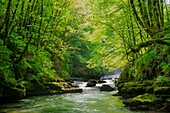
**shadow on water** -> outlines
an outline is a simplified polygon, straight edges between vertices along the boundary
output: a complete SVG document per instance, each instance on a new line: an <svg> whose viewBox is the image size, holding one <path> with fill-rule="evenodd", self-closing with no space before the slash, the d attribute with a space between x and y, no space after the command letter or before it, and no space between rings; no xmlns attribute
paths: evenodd
<svg viewBox="0 0 170 113"><path fill-rule="evenodd" d="M117 91L109 92L100 92L98 88L89 88L81 86L81 87L85 88L84 89L83 93L69 94L56 95L40 96L31 97L26 99L23 99L16 103L12 103L0 105L0 113L152 113L154 112L131 111L124 107L124 103L123 105L122 102L119 96L111 96Z"/></svg>

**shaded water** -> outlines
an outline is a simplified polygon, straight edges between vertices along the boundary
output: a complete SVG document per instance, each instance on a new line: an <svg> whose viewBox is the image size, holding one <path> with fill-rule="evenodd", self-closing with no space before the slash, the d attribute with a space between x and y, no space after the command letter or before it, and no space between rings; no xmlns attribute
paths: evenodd
<svg viewBox="0 0 170 113"><path fill-rule="evenodd" d="M40 96L36 96L25 99L23 99L16 103L13 103L0 105L0 113L146 113L144 112L137 112L131 111L124 107L120 98L121 97L116 96L112 96L112 94L116 93L116 91L112 92L100 92L98 88L89 88L85 87L83 93L69 94L56 95ZM80 86L83 87L83 86L84 85Z"/></svg>

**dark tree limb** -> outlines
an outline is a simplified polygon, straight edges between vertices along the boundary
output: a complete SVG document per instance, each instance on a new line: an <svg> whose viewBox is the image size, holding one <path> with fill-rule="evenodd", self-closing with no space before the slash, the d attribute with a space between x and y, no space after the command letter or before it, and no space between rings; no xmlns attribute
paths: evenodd
<svg viewBox="0 0 170 113"><path fill-rule="evenodd" d="M147 47L148 47L154 44L158 44L170 46L170 42L167 42L167 40L170 40L170 38L158 38L160 39L156 39L148 40L149 41L139 43L138 45L133 48L132 47L129 53L128 51L128 54L132 53L136 53L140 51L142 48Z"/></svg>

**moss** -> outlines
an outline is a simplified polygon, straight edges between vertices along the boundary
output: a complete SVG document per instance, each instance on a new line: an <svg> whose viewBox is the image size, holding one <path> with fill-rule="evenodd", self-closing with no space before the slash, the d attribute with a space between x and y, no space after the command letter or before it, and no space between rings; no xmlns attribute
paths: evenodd
<svg viewBox="0 0 170 113"><path fill-rule="evenodd" d="M61 90L63 88L63 84L62 83L54 82L48 82L44 84L45 86L45 88L53 89L57 90Z"/></svg>
<svg viewBox="0 0 170 113"><path fill-rule="evenodd" d="M119 94L125 98L131 98L136 96L139 95L146 93L145 84L138 82L127 82L129 83L124 83L124 84L121 88L119 87L118 86Z"/></svg>
<svg viewBox="0 0 170 113"><path fill-rule="evenodd" d="M67 82L63 82L59 81L61 82L46 82L42 84L32 84L28 82L27 85L27 96L39 95L43 95L56 94L66 93L79 92L79 93L82 92L82 89L77 88L73 89L75 88L71 88L71 87Z"/></svg>
<svg viewBox="0 0 170 113"><path fill-rule="evenodd" d="M126 82L124 86L127 87L125 86L130 87L134 87L139 86L140 87L149 86L153 84L153 80L146 80L144 81L134 81Z"/></svg>
<svg viewBox="0 0 170 113"><path fill-rule="evenodd" d="M153 94L149 94L145 93L147 94L140 95L136 97L133 98L133 101L138 101L144 103L142 102L147 102L151 103L157 101L159 99Z"/></svg>
<svg viewBox="0 0 170 113"><path fill-rule="evenodd" d="M26 88L26 90L36 90L43 89L41 90L45 89L45 86L42 84L36 83L26 82L25 86Z"/></svg>
<svg viewBox="0 0 170 113"><path fill-rule="evenodd" d="M170 77L164 76L158 76L155 80L155 84L161 86L170 86ZM163 64L166 66L167 64ZM166 68L167 68L168 67L166 67ZM169 71L169 68L168 69Z"/></svg>
<svg viewBox="0 0 170 113"><path fill-rule="evenodd" d="M124 104L134 110L151 110L155 109L160 108L161 105L156 103L159 103L160 99L158 98L153 94L144 93L146 94L136 96L136 97L128 99L124 101Z"/></svg>
<svg viewBox="0 0 170 113"><path fill-rule="evenodd" d="M147 86L146 89L146 93L151 93L151 95L154 91L154 86L152 84L151 86Z"/></svg>
<svg viewBox="0 0 170 113"><path fill-rule="evenodd" d="M132 76L129 74L129 69L130 71L131 67L130 65L132 64L128 64L122 71L122 72L119 78L118 77L118 81L117 85L119 85L119 84L127 82L133 80Z"/></svg>
<svg viewBox="0 0 170 113"><path fill-rule="evenodd" d="M165 95L170 94L170 87L168 86L160 87L158 86L154 88L154 94L160 94L158 95L163 94L167 94Z"/></svg>

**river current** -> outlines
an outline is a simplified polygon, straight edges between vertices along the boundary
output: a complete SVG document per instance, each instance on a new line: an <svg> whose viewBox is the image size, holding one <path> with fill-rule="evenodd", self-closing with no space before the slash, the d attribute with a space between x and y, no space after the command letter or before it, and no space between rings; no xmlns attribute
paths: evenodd
<svg viewBox="0 0 170 113"><path fill-rule="evenodd" d="M15 103L11 103L0 105L0 113L145 113L147 112L135 111L130 111L128 108L124 107L124 104L122 102L121 98L118 96L112 96L113 94L117 92L118 91L108 92L101 92L100 93L99 88L93 88L85 87L83 86L87 83L83 82L79 82L80 88L83 88L83 92L81 93L73 93L57 95L36 96L35 96L24 99L21 100ZM150 113L152 112L148 112L146 113Z"/></svg>

